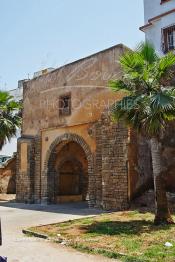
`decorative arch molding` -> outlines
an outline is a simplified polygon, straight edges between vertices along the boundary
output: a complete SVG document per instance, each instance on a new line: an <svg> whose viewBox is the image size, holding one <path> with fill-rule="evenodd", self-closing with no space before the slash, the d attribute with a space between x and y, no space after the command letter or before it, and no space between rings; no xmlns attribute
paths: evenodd
<svg viewBox="0 0 175 262"><path fill-rule="evenodd" d="M50 156L53 152L56 146L61 145L60 150L61 150L63 146L70 142L75 142L80 145L83 149L86 155L88 162L91 160L92 162L92 154L89 146L85 141L83 138L76 134L72 133L66 133L58 137L52 142L48 151L46 155L46 158L44 163L44 167L45 167L49 164L48 163Z"/></svg>
<svg viewBox="0 0 175 262"><path fill-rule="evenodd" d="M54 194L54 190L51 187L52 179L54 176L56 171L54 169L54 163L57 155L60 150L67 144L70 142L74 142L81 146L86 156L88 164L88 194L89 206L93 206L95 202L95 197L94 192L95 188L94 179L94 160L93 155L89 146L82 137L74 133L65 133L65 134L58 136L51 144L47 152L46 157L44 163L44 170L41 177L41 202L52 202L52 199L51 194L55 195ZM59 151L58 150L58 145L59 147Z"/></svg>

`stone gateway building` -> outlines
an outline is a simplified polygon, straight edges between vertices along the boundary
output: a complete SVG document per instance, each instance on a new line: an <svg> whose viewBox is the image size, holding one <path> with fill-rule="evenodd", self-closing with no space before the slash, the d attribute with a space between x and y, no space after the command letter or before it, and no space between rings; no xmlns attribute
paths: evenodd
<svg viewBox="0 0 175 262"><path fill-rule="evenodd" d="M125 52L127 48L121 44L115 46L85 58L66 65L41 76L35 78L24 83L23 106L23 115L22 134L18 141L16 189L16 197L18 202L33 203L58 203L74 201L87 201L91 207L101 207L105 209L114 209L121 210L127 208L130 200L133 196L151 178L151 170L150 155L146 141L137 139L134 136L122 123L114 123L111 121L109 109L111 105L122 97L122 94L117 94L111 91L108 87L109 80L113 79L117 79L121 77L121 70L119 64L119 58ZM139 161L136 159L138 154L142 155ZM140 176L136 169L141 167ZM134 166L137 161L137 168ZM143 151L146 152L143 157ZM135 146L139 143L139 147Z"/></svg>

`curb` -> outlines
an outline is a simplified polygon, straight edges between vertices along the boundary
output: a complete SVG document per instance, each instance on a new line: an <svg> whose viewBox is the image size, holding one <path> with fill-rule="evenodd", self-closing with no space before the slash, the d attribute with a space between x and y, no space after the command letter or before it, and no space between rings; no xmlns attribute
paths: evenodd
<svg viewBox="0 0 175 262"><path fill-rule="evenodd" d="M30 236L39 238L54 242L58 243L62 243L66 240L60 237L58 238L53 238L43 234L32 231L31 230L23 229L22 232L23 234L30 235Z"/></svg>
<svg viewBox="0 0 175 262"><path fill-rule="evenodd" d="M44 239L49 239L48 236L43 234L32 231L25 229L23 229L22 232L24 234L28 234L32 236Z"/></svg>

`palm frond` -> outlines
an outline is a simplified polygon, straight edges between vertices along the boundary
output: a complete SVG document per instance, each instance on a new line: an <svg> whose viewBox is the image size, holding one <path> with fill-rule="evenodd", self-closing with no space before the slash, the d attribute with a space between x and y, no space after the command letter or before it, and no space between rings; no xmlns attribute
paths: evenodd
<svg viewBox="0 0 175 262"><path fill-rule="evenodd" d="M118 80L114 81L116 80L113 80L109 81L109 87L115 92L119 91L128 92L126 93L130 92L130 90L129 86L124 83L124 81L120 80Z"/></svg>
<svg viewBox="0 0 175 262"><path fill-rule="evenodd" d="M21 125L21 118L19 115L19 111L21 108L21 104L18 102L14 101L14 100L13 96L9 95L9 93L8 92L0 91L0 149L2 149L2 146L14 136L15 136L18 129Z"/></svg>
<svg viewBox="0 0 175 262"><path fill-rule="evenodd" d="M168 54L160 59L157 66L158 72L158 76L157 74L158 79L162 79L160 78L165 77L169 70L170 73L170 69L175 65L175 56L173 52L169 52Z"/></svg>
<svg viewBox="0 0 175 262"><path fill-rule="evenodd" d="M148 42L141 42L136 49L136 52L139 52L142 57L143 57L144 61L150 64L152 64L158 60L159 58L157 54L153 45L154 44L152 44Z"/></svg>
<svg viewBox="0 0 175 262"><path fill-rule="evenodd" d="M152 110L159 111L163 112L163 113L168 111L171 110L171 111L174 110L174 115L175 113L175 96L172 96L170 91L166 90L162 91L152 95L151 98L151 103L150 105Z"/></svg>
<svg viewBox="0 0 175 262"><path fill-rule="evenodd" d="M123 69L126 73L134 74L141 73L143 71L144 65L144 60L140 54L136 52L130 51L126 53L120 58L120 63Z"/></svg>
<svg viewBox="0 0 175 262"><path fill-rule="evenodd" d="M172 78L171 70L173 65L175 65L175 55L172 53L167 54L164 58L158 56L152 44L147 42L145 43L141 43L136 50L132 52L128 52L121 57L120 61L123 72L123 76L122 80L116 81L111 83L111 87L113 91L129 90L126 96L114 104L111 110L114 121L124 121L127 125L148 136L159 136L162 130L164 130L169 121L175 120L175 87L163 84L161 79L168 76L168 80Z"/></svg>

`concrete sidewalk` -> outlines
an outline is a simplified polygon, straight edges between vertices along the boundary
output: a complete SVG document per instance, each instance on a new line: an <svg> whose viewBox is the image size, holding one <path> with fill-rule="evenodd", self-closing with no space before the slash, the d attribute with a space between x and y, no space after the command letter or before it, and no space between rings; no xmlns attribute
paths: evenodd
<svg viewBox="0 0 175 262"><path fill-rule="evenodd" d="M2 224L3 244L0 248L0 256L8 256L8 262L73 262L93 262L97 261L102 262L113 261L99 256L94 256L81 253L60 244L51 243L46 240L35 238L26 237L26 236L22 234L22 229L32 226L53 223L61 221L83 217L90 215L95 215L101 213L101 210L89 209L82 203L78 204L52 205L47 206L11 203L9 202L0 202L0 213Z"/></svg>

